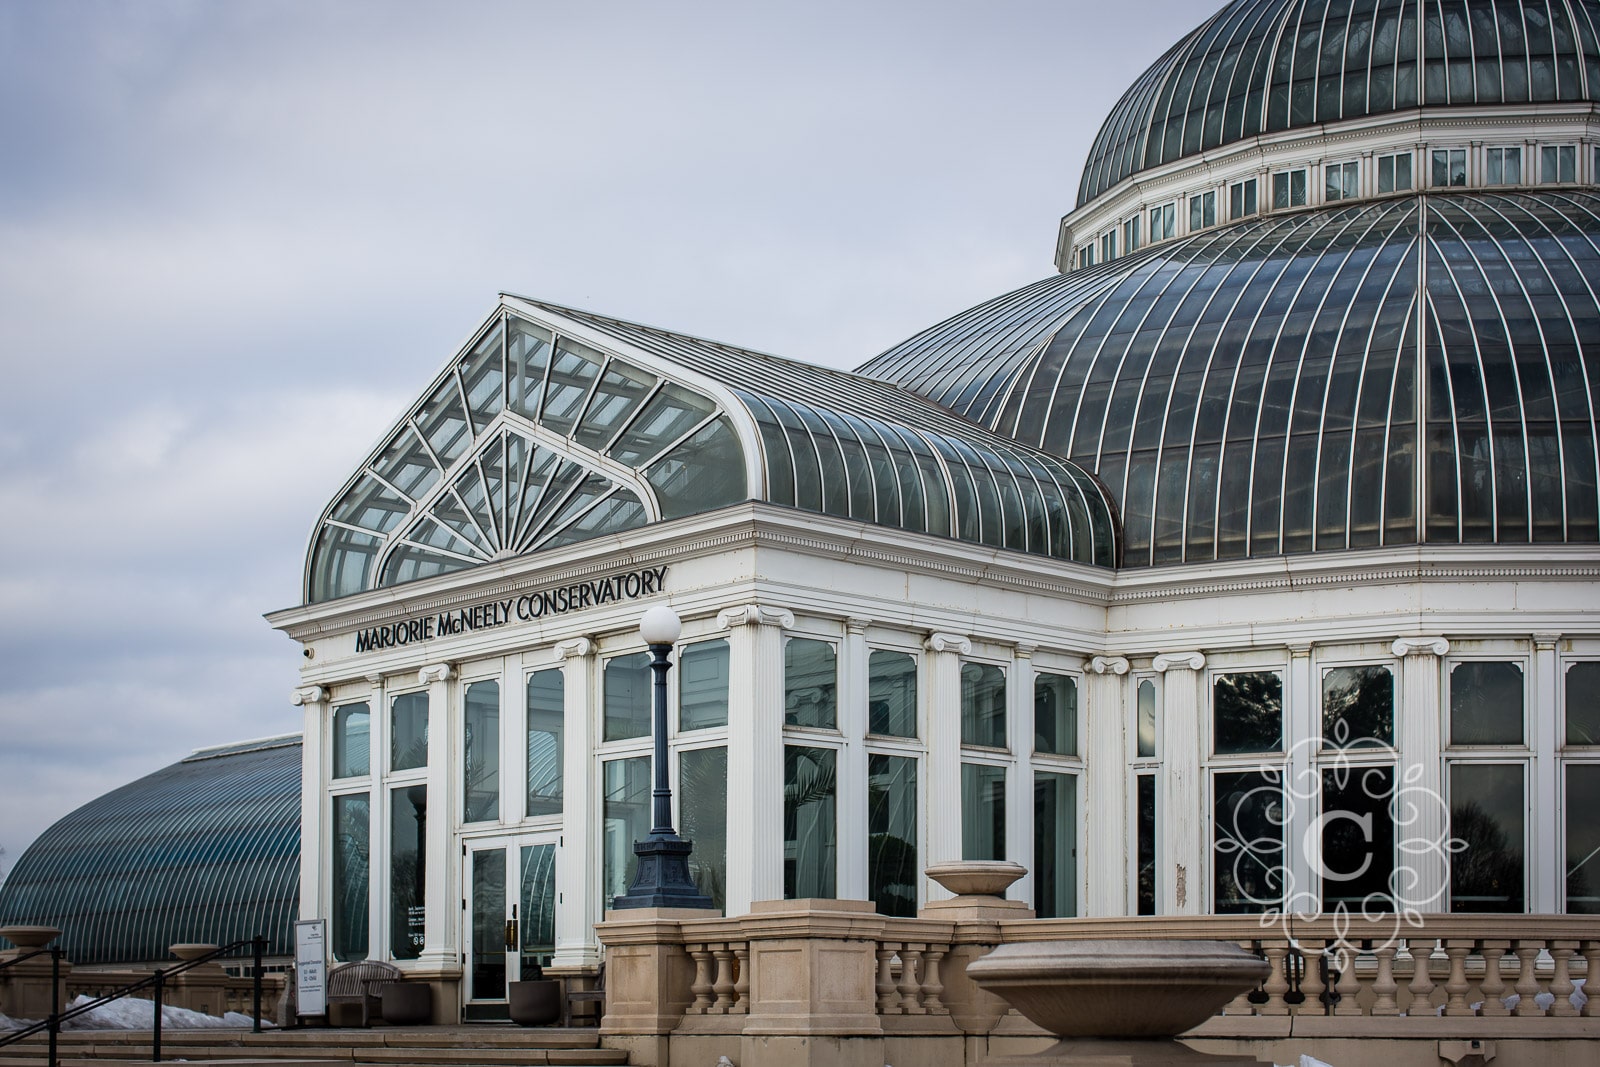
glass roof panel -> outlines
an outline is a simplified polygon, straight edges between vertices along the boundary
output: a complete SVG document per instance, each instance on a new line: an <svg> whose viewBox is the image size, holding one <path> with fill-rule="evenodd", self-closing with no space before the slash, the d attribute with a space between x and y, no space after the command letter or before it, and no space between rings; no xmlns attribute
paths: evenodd
<svg viewBox="0 0 1600 1067"><path fill-rule="evenodd" d="M649 467L645 473L657 496L664 518L674 518L716 508L744 500L746 496L744 461L737 434L725 416L705 426Z"/></svg>
<svg viewBox="0 0 1600 1067"><path fill-rule="evenodd" d="M497 323L472 350L462 362L459 370L476 429L482 430L504 406L505 394L505 334L503 323Z"/></svg>
<svg viewBox="0 0 1600 1067"><path fill-rule="evenodd" d="M459 383L453 373L446 376L426 402L416 418L416 422L434 455L447 465L455 461L465 452L472 442L473 430L467 420Z"/></svg>
<svg viewBox="0 0 1600 1067"><path fill-rule="evenodd" d="M707 400L677 385L666 383L649 401L632 421L619 435L609 450L610 457L629 466L644 466L715 412L715 407Z"/></svg>
<svg viewBox="0 0 1600 1067"><path fill-rule="evenodd" d="M515 316L508 316L508 334L507 351L508 381L507 390L511 409L530 419L538 420L546 385L553 336L548 330Z"/></svg>
<svg viewBox="0 0 1600 1067"><path fill-rule="evenodd" d="M352 489L342 498L331 514L333 520L381 533L389 531L410 511L411 503L394 493L378 479L369 474L363 474Z"/></svg>
<svg viewBox="0 0 1600 1067"><path fill-rule="evenodd" d="M437 481L441 473L431 454L414 431L406 425L372 463L372 469L385 481L414 500L425 494Z"/></svg>
<svg viewBox="0 0 1600 1067"><path fill-rule="evenodd" d="M581 412L604 360L601 354L583 344L564 337L557 339L539 422L560 434L570 434L576 420Z"/></svg>
<svg viewBox="0 0 1600 1067"><path fill-rule="evenodd" d="M627 423L656 386L658 381L654 376L614 359L608 362L572 436L577 443L596 452L604 452L622 427Z"/></svg>

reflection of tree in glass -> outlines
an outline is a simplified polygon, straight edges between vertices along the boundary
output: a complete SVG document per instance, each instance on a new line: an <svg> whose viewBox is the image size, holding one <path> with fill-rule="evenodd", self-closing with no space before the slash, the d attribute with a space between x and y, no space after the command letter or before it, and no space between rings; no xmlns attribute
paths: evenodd
<svg viewBox="0 0 1600 1067"><path fill-rule="evenodd" d="M1465 842L1466 847L1454 856L1451 867L1452 911L1522 912L1523 908L1523 874L1520 848L1514 848L1507 835L1496 819L1476 801L1465 801L1453 806L1451 814L1451 836Z"/></svg>
<svg viewBox="0 0 1600 1067"><path fill-rule="evenodd" d="M1358 747L1393 743L1393 676L1386 667L1378 666L1331 668L1323 677L1323 743L1339 747Z"/></svg>
<svg viewBox="0 0 1600 1067"><path fill-rule="evenodd" d="M680 760L679 815L682 837L692 842L693 850L688 860L691 876L697 888L720 908L725 904L726 803L727 779L726 748L686 751Z"/></svg>
<svg viewBox="0 0 1600 1067"><path fill-rule="evenodd" d="M785 841L792 846L785 858L785 894L787 898L816 895L811 892L800 893L800 883L824 889L831 895L833 878L834 802L836 795L836 759L832 750L789 745L785 751L786 767L784 799ZM801 878L801 860L815 866Z"/></svg>
<svg viewBox="0 0 1600 1067"><path fill-rule="evenodd" d="M1214 690L1215 747L1218 753L1267 752L1281 750L1282 678L1268 671L1217 675Z"/></svg>
<svg viewBox="0 0 1600 1067"><path fill-rule="evenodd" d="M885 828L908 826L915 828L915 814L896 810L896 800L909 800L914 807L916 790L895 790L889 774L869 776L869 879L870 893L879 913L893 916L914 917L916 913L918 869L916 843Z"/></svg>
<svg viewBox="0 0 1600 1067"><path fill-rule="evenodd" d="M365 794L337 797L334 807L337 818L334 854L337 861L333 872L335 957L346 961L364 959L368 951L368 933L370 806Z"/></svg>

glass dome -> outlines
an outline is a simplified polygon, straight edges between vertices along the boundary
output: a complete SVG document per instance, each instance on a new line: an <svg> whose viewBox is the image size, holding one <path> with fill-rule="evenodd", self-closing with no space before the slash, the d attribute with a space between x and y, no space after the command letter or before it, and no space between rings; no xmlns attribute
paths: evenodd
<svg viewBox="0 0 1600 1067"><path fill-rule="evenodd" d="M907 386L969 418L1094 470L1121 504L1127 566L1413 543L1593 542L1599 539L1596 420L1600 382L1600 195L1576 190L1515 194L1428 194L1259 218L1175 240L1099 266L1048 278L975 307L898 345L861 368L862 372Z"/></svg>
<svg viewBox="0 0 1600 1067"><path fill-rule="evenodd" d="M1166 53L1129 88L1104 123L1089 153L1076 202L1081 207L1132 174L1256 135L1426 106L1600 100L1600 1L1579 0L1234 0Z"/></svg>
<svg viewBox="0 0 1600 1067"><path fill-rule="evenodd" d="M0 924L48 924L62 929L59 943L70 960L79 965L154 962L169 959L170 945L190 941L223 944L260 935L268 938L267 955L290 956L299 902L301 739L295 736L202 750L177 763L99 797L56 822L24 852L0 889Z"/></svg>

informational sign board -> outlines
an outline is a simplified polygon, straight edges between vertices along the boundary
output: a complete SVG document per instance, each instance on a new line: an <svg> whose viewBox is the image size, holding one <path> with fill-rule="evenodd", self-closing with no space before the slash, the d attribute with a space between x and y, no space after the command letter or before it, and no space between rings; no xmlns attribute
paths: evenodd
<svg viewBox="0 0 1600 1067"><path fill-rule="evenodd" d="M326 919L315 919L295 922L295 940L297 1016L321 1016L327 1013L327 982L325 944Z"/></svg>

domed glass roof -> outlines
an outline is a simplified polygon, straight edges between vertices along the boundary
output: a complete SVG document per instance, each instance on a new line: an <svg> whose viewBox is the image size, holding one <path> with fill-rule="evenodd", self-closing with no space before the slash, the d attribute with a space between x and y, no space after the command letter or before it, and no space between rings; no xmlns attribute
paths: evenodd
<svg viewBox="0 0 1600 1067"><path fill-rule="evenodd" d="M292 924L298 913L299 881L301 742L297 736L200 751L177 763L101 796L59 820L25 851L0 889L0 924L48 924L63 930L58 943L77 965L150 962L168 959L171 944L187 942L227 943L260 935L268 939L267 955L290 955Z"/></svg>
<svg viewBox="0 0 1600 1067"><path fill-rule="evenodd" d="M1581 0L1234 0L1175 46L1142 75L1116 105L1097 136L1084 169L1076 202L1081 207L1131 174L1259 134L1424 106L1600 100L1600 1Z"/></svg>
<svg viewBox="0 0 1600 1067"><path fill-rule="evenodd" d="M1179 239L1098 266L1048 278L975 307L887 351L860 370L914 389L963 415L1095 470L1122 507L1127 566L1423 542L1593 542L1600 538L1596 441L1600 380L1600 196L1584 191L1428 194L1261 218Z"/></svg>

